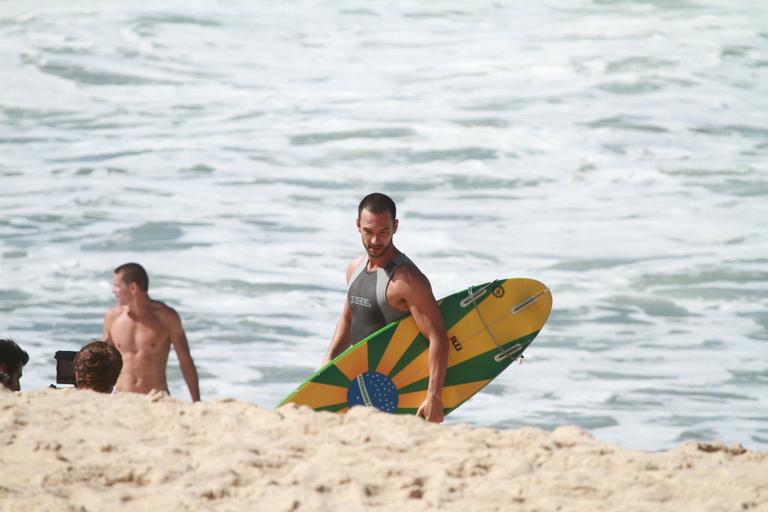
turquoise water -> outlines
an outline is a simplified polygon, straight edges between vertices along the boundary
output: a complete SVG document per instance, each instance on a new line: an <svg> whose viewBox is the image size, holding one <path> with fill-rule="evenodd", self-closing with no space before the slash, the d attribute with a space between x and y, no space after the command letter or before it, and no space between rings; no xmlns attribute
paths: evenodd
<svg viewBox="0 0 768 512"><path fill-rule="evenodd" d="M182 316L200 374L203 398L234 397L272 408L320 364L342 305L346 262L361 250L353 222L360 197L377 189L398 200L401 225L395 241L428 274L439 297L499 277L533 277L550 285L555 306L549 323L526 353L526 363L512 368L448 419L498 427L580 425L602 439L653 451L690 439L740 442L749 448L768 449L768 200L768 8L761 2L611 1L512 2L392 2L381 5L301 0L290 4L239 2L158 2L133 8L122 2L70 4L34 1L0 2L0 334L15 338L33 356L21 384L28 390L48 386L55 378L54 351L75 349L100 333L103 314L113 302L109 289L114 266L137 260L149 269L152 295L176 307ZM188 399L174 356L169 368L172 394Z"/></svg>

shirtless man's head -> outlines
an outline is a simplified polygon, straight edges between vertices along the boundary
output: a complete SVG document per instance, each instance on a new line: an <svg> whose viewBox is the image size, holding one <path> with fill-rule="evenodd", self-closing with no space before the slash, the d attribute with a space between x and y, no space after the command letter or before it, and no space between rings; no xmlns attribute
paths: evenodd
<svg viewBox="0 0 768 512"><path fill-rule="evenodd" d="M138 263L126 263L115 268L114 274L112 291L120 305L128 305L132 303L134 297L148 294L149 280L148 275L144 268Z"/></svg>

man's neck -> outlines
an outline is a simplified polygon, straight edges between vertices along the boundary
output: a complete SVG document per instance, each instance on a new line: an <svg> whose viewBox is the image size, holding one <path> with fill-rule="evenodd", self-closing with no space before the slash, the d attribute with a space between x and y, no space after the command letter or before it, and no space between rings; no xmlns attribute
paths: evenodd
<svg viewBox="0 0 768 512"><path fill-rule="evenodd" d="M369 255L368 260L367 269L371 271L377 268L384 267L391 261L401 253L394 245L391 245L383 255L374 258Z"/></svg>
<svg viewBox="0 0 768 512"><path fill-rule="evenodd" d="M128 314L133 320L139 321L146 317L151 307L151 301L148 296L143 296L141 297L136 297L127 305L128 309Z"/></svg>

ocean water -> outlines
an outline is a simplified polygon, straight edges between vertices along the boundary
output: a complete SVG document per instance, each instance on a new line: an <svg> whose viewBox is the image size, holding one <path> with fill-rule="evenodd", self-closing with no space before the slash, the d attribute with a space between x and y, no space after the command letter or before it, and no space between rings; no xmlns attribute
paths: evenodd
<svg viewBox="0 0 768 512"><path fill-rule="evenodd" d="M272 408L320 364L343 303L345 264L362 250L354 223L358 200L369 191L384 191L397 200L401 225L395 241L428 275L438 297L499 277L533 277L549 285L555 298L552 316L520 365L512 367L447 420L496 427L580 425L598 438L633 448L661 451L686 440L739 442L751 449L768 450L768 4L760 1L619 0L524 2L397 1L368 4L346 1L248 2L242 1L74 2L0 1L0 336L15 338L32 356L22 381L25 390L45 387L55 380L54 351L75 349L101 334L102 315L114 302L109 290L114 266L138 260L150 271L151 294L180 311L200 374L203 399L233 397ZM173 354L169 367L171 394L190 399Z"/></svg>

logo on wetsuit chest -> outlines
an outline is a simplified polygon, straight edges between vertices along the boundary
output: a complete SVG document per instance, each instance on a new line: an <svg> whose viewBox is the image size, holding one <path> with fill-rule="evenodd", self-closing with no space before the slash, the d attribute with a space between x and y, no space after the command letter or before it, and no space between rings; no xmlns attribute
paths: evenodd
<svg viewBox="0 0 768 512"><path fill-rule="evenodd" d="M374 306L368 298L352 295L349 298L350 304L357 305L370 308Z"/></svg>

